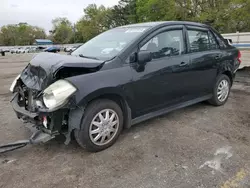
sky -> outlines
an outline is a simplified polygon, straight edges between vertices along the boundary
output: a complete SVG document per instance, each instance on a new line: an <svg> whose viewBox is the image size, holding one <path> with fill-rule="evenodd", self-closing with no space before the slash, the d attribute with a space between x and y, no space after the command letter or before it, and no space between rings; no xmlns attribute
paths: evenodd
<svg viewBox="0 0 250 188"><path fill-rule="evenodd" d="M118 4L118 0L0 0L0 27L4 25L11 24L16 24L22 22L27 22L28 24L38 26L44 28L47 33L52 27L51 20L57 17L66 17L73 23L83 16L83 9L89 5L94 3L98 5L103 5L107 7L110 7L116 4Z"/></svg>

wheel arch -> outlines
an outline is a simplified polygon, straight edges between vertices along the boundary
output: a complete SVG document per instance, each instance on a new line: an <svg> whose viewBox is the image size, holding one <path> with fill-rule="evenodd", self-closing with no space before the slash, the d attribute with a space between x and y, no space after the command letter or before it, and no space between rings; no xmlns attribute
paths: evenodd
<svg viewBox="0 0 250 188"><path fill-rule="evenodd" d="M102 94L96 95L96 93L90 94L80 103L77 106L77 108L73 109L70 110L69 115L68 126L69 124L69 129L70 133L73 129L81 129L81 124L85 109L89 104L96 100L103 99L108 99L113 101L117 103L120 107L123 113L124 117L124 128L130 128L131 124L131 109L125 97L118 92L102 92Z"/></svg>
<svg viewBox="0 0 250 188"><path fill-rule="evenodd" d="M223 72L221 73L229 77L229 78L231 82L231 86L233 83L234 76L232 72L228 70L226 70Z"/></svg>

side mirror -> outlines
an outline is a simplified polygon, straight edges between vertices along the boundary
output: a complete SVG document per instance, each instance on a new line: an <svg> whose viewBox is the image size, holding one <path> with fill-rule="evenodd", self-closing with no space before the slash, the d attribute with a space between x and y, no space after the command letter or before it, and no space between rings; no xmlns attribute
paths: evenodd
<svg viewBox="0 0 250 188"><path fill-rule="evenodd" d="M152 53L149 51L145 51L147 50L138 52L137 56L137 60L139 65L145 65L146 63L151 61L152 59Z"/></svg>

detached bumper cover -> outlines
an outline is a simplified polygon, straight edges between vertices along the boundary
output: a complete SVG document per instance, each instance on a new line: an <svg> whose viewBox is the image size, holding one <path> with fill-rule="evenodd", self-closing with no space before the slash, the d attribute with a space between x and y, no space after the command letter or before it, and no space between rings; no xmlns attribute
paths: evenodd
<svg viewBox="0 0 250 188"><path fill-rule="evenodd" d="M49 112L44 109L41 109L41 111L38 110L37 112L31 112L27 110L23 107L19 106L18 101L18 93L16 93L13 97L11 101L12 106L18 118L23 120L23 121L31 123L35 125L37 129L41 130L46 133L53 135L59 134L60 131L61 133L64 117L66 113L67 115L67 110L65 109L60 109L56 111L52 112ZM43 124L43 119L45 117L49 120L48 125L46 128Z"/></svg>

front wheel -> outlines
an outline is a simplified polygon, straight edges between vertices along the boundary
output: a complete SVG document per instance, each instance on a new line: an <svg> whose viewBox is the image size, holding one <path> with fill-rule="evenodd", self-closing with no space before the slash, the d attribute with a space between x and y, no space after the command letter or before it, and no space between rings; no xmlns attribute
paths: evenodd
<svg viewBox="0 0 250 188"><path fill-rule="evenodd" d="M85 148L89 151L96 152L103 150L109 147L115 143L119 136L123 127L123 114L121 109L119 105L113 101L106 99L101 99L93 102L87 107L82 121L80 130L76 129L74 132L76 140L79 144L81 146Z"/></svg>
<svg viewBox="0 0 250 188"><path fill-rule="evenodd" d="M231 81L227 75L226 75L223 74L218 77L214 87L213 90L213 96L209 101L212 105L219 106L225 104L228 99L230 93L231 87Z"/></svg>

